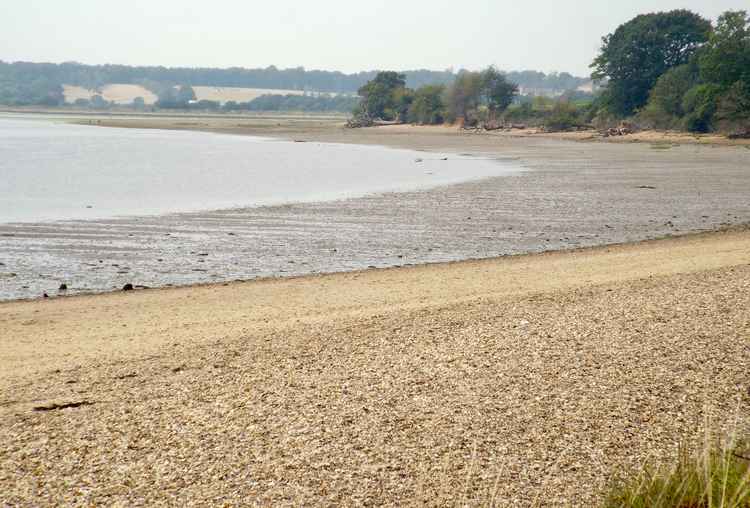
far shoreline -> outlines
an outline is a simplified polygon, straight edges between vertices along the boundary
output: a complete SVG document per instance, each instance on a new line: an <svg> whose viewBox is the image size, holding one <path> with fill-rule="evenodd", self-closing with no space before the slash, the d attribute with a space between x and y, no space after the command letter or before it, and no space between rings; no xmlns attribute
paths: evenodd
<svg viewBox="0 0 750 508"><path fill-rule="evenodd" d="M457 260L420 263L325 272L296 275L277 275L254 278L203 282L188 284L170 284L152 287L135 285L133 290L114 289L106 291L79 292L72 294L65 294L49 297L48 302L61 301L83 300L125 293L141 294L145 292L153 294L164 292L181 292L193 290L217 290L223 287L252 284L271 284L283 281L288 282L318 280L350 275L354 277L376 273L384 273L438 269L450 270L452 266L462 265L466 267L479 267L483 264L489 265L501 262L527 259L531 260L559 256L591 255L608 253L612 250L625 251L632 249L644 250L649 248L666 245L671 241L679 242L708 241L721 238L726 235L730 236L747 234L750 230L750 222L744 224L708 230L686 232L681 234L669 235L626 242L607 243L580 247L525 252L491 257L470 258ZM40 296L27 298L0 299L0 307L23 303L29 303L48 300Z"/></svg>
<svg viewBox="0 0 750 508"><path fill-rule="evenodd" d="M241 113L198 113L187 111L98 111L55 108L2 108L0 114L44 116L69 118L71 123L104 127L200 131L265 136L294 140L294 136L308 135L311 141L316 141L315 135L322 133L327 136L338 130L365 132L362 137L377 136L382 132L391 132L436 135L444 135L446 131L459 135L484 136L492 138L529 139L547 139L591 143L642 143L655 145L670 144L688 144L729 147L745 147L750 149L750 139L731 139L723 134L713 133L701 134L679 131L645 129L627 135L604 137L600 131L593 129L574 131L546 132L534 127L493 131L474 131L461 129L458 125L448 124L434 126L402 124L349 129L345 127L346 113L273 112ZM236 124L241 119L251 123ZM189 125L182 120L192 120Z"/></svg>

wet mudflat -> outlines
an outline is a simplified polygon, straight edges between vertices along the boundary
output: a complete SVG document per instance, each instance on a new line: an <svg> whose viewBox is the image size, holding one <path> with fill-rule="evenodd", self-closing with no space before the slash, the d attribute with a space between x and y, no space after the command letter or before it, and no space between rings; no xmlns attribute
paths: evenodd
<svg viewBox="0 0 750 508"><path fill-rule="evenodd" d="M744 149L683 146L657 151L646 145L614 145L535 141L524 148L522 140L493 154L485 149L482 155L512 158L532 171L418 191L376 194L352 199L147 217L0 226L0 299L39 297L45 290L53 296L62 282L68 285L68 293L117 290L127 283L145 286L181 285L272 276L286 276L488 257L632 241L750 222L750 151Z"/></svg>

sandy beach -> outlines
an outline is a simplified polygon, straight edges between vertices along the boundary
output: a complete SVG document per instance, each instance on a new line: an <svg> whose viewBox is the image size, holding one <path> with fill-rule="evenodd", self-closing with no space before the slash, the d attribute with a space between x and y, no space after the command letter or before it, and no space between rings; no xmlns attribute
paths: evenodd
<svg viewBox="0 0 750 508"><path fill-rule="evenodd" d="M349 270L358 268L357 259L377 259L383 269L0 303L0 504L220 505L443 505L594 506L613 476L673 455L681 443L702 437L704 430L750 432L750 244L747 166L750 153L746 148L687 145L653 148L649 144L589 143L543 138L524 139L402 129L345 131L311 119L298 126L284 123L266 134L292 139L371 144L490 155L524 163L529 173L420 192L357 199L336 207L310 204L252 211L256 225L306 216L311 224L334 221L352 243L325 246L351 252ZM326 266L309 242L287 252ZM383 243L373 247L366 233L352 234L364 216ZM247 221L248 216L200 216L196 222ZM405 254L428 240L436 253ZM490 259L431 264L452 259L446 254ZM389 233L397 215L408 227ZM7 241L34 241L34 236L21 234ZM234 133L260 134L258 126ZM375 218L373 210L393 210Z"/></svg>
<svg viewBox="0 0 750 508"><path fill-rule="evenodd" d="M167 504L434 504L496 501L501 504L592 505L614 473L674 452L679 442L701 432L707 420L714 430L747 429L750 303L750 233L745 229L616 246L489 260L310 277L0 304L2 334L0 497L4 503Z"/></svg>

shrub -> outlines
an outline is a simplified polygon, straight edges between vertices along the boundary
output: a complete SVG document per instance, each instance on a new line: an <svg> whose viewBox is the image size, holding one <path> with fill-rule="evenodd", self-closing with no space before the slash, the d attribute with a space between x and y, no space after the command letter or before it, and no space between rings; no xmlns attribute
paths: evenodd
<svg viewBox="0 0 750 508"><path fill-rule="evenodd" d="M565 131L580 127L584 124L579 115L579 110L574 104L564 101L559 101L554 106L550 114L544 122L546 129L550 131Z"/></svg>
<svg viewBox="0 0 750 508"><path fill-rule="evenodd" d="M686 114L684 121L684 125L685 129L691 132L698 132L702 133L709 132L713 129L713 118L716 111L717 99L720 91L718 86L713 84L704 84L692 87L685 95L683 100L682 107Z"/></svg>
<svg viewBox="0 0 750 508"><path fill-rule="evenodd" d="M416 90L413 101L410 106L408 113L408 120L412 123L431 125L443 123L445 114L445 107L442 99L445 91L445 87L441 85L426 85Z"/></svg>
<svg viewBox="0 0 750 508"><path fill-rule="evenodd" d="M681 119L685 114L683 103L686 94L698 81L698 68L690 64L685 64L671 69L661 76L650 93L648 105L638 114L640 119L658 128L672 128L678 126Z"/></svg>

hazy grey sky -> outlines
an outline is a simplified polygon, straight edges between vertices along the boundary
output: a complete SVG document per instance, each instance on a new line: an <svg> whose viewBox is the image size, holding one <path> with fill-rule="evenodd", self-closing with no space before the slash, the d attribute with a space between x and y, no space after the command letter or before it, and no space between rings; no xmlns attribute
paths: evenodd
<svg viewBox="0 0 750 508"><path fill-rule="evenodd" d="M303 67L350 72L369 69L456 68L477 68L492 64L506 70L536 69L546 71L567 71L581 75L588 74L588 65L598 49L601 37L638 13L686 7L713 19L725 10L750 7L748 0L576 0L378 0L320 0L314 1L262 0L0 0L0 60L133 64L179 66Z"/></svg>

